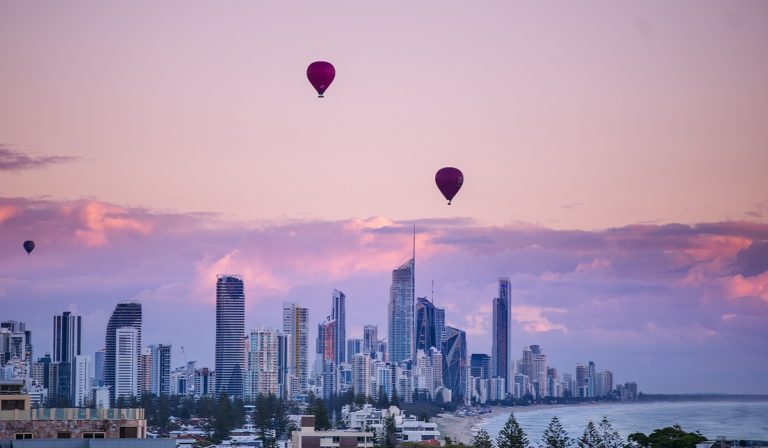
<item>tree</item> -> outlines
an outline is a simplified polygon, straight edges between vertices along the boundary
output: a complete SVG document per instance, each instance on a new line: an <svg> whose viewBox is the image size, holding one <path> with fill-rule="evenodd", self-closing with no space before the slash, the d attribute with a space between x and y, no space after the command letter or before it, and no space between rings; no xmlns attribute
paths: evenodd
<svg viewBox="0 0 768 448"><path fill-rule="evenodd" d="M628 436L629 445L635 447L652 448L695 448L696 444L707 440L703 435L697 432L687 433L678 425L673 426L655 430L648 436L642 433L633 433Z"/></svg>
<svg viewBox="0 0 768 448"><path fill-rule="evenodd" d="M230 400L225 391L222 391L216 403L216 407L214 411L213 426L213 433L212 438L215 442L219 443L227 438L231 430L234 426L233 412Z"/></svg>
<svg viewBox="0 0 768 448"><path fill-rule="evenodd" d="M389 414L384 418L382 432L383 430L383 443L382 448L396 448L397 444L396 422L393 414Z"/></svg>
<svg viewBox="0 0 768 448"><path fill-rule="evenodd" d="M276 439L280 440L285 435L287 435L290 423L289 412L288 407L284 400L280 399L277 399L275 404L273 416L275 435Z"/></svg>
<svg viewBox="0 0 768 448"><path fill-rule="evenodd" d="M602 441L603 448L623 448L624 444L620 436L617 431L613 428L607 417L603 417L603 418L598 427L598 433Z"/></svg>
<svg viewBox="0 0 768 448"><path fill-rule="evenodd" d="M390 401L390 406L395 406L400 407L400 404L398 396L396 390L393 390L392 397Z"/></svg>
<svg viewBox="0 0 768 448"><path fill-rule="evenodd" d="M496 441L497 448L529 448L529 442L524 432L517 422L512 412L510 415L501 431L500 431Z"/></svg>
<svg viewBox="0 0 768 448"><path fill-rule="evenodd" d="M542 437L543 445L548 448L569 448L572 443L571 439L568 436L558 418L554 416L545 430Z"/></svg>
<svg viewBox="0 0 768 448"><path fill-rule="evenodd" d="M328 413L324 403L321 398L314 398L313 403L311 407L312 413L315 417L315 430L321 431L328 430L331 426Z"/></svg>
<svg viewBox="0 0 768 448"><path fill-rule="evenodd" d="M380 385L377 399L376 406L379 409L388 409L390 405L389 399L387 394L383 386L381 386Z"/></svg>
<svg viewBox="0 0 768 448"><path fill-rule="evenodd" d="M272 420L273 412L269 400L263 394L259 394L255 401L254 426L258 434L262 441L264 447L272 447L275 439L271 438Z"/></svg>
<svg viewBox="0 0 768 448"><path fill-rule="evenodd" d="M474 437L472 444L473 448L493 448L493 443L489 435L485 429L481 428Z"/></svg>
<svg viewBox="0 0 768 448"><path fill-rule="evenodd" d="M602 443L602 439L597 429L592 421L590 420L587 425L582 436L577 439L577 444L579 448L603 448Z"/></svg>

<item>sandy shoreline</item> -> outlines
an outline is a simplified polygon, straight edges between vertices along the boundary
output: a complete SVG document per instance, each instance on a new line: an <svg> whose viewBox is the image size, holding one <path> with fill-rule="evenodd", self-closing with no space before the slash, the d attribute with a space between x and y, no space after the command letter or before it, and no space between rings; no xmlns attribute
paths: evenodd
<svg viewBox="0 0 768 448"><path fill-rule="evenodd" d="M438 414L433 420L437 425L439 430L444 437L448 436L456 443L472 444L475 426L485 420L501 415L508 415L510 412L519 413L529 412L544 409L554 409L566 407L585 405L593 405L596 403L585 403L583 404L566 404L521 406L513 407L490 406L492 412L470 417L463 417L450 414Z"/></svg>

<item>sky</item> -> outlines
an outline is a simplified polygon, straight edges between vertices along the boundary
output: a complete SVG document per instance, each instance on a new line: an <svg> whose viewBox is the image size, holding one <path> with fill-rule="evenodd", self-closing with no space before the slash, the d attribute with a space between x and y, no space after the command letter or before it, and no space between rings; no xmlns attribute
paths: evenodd
<svg viewBox="0 0 768 448"><path fill-rule="evenodd" d="M526 2L361 3L193 2L0 2L0 319L24 320L34 331L36 356L51 350L51 315L71 309L84 315L87 352L101 347L107 318L117 301L138 298L144 306L144 341L174 343L174 364L182 364L181 345L190 359L213 365L215 274L243 274L246 283L247 327L279 326L281 302L294 301L309 307L312 328L330 312L333 287L347 292L348 336L361 336L363 324L376 323L383 335L391 270L410 254L412 225L417 227L417 293L447 308L447 322L467 331L470 352L490 352L491 303L499 276L512 279L514 357L524 345L541 344L554 367L573 373L576 363L590 360L648 392L768 392L768 329L768 125L768 5L762 1ZM465 185L449 207L434 185L434 173L442 166L458 166L465 174ZM315 59L332 61L338 76L321 100L306 80L306 66ZM20 247L27 238L39 244L30 257Z"/></svg>

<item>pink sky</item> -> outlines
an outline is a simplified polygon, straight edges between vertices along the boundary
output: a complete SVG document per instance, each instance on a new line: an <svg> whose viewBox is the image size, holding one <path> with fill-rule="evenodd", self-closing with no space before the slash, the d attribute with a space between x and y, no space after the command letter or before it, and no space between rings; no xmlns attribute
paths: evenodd
<svg viewBox="0 0 768 448"><path fill-rule="evenodd" d="M448 307L449 320L470 332L470 350L489 351L488 322L496 277L512 277L516 323L513 346L541 343L558 368L568 371L589 356L624 380L636 379L652 391L705 391L768 392L763 378L768 374L767 334L762 324L768 317L768 173L768 4L762 1L526 2L340 2L297 5L272 2L0 2L0 317L34 322L41 354L50 346L50 315L72 307L92 321L87 349L99 346L106 317L116 301L139 296L145 305L147 342L170 341L203 362L212 362L214 275L221 272L245 274L250 325L278 325L280 302L291 299L310 306L312 325L328 314L332 287L348 291L351 336L373 319L383 333L390 270L408 253L407 228L416 221L420 228L417 295L426 295L434 278L438 303ZM304 76L307 64L320 58L335 63L338 78L320 101ZM434 186L434 172L444 165L463 169L466 183L449 208ZM194 313L188 322L166 330L162 316L182 310ZM751 365L736 382L724 366L702 375L701 365ZM648 366L660 361L674 368L675 378L661 377ZM20 242L31 237L39 243L32 257L22 256Z"/></svg>

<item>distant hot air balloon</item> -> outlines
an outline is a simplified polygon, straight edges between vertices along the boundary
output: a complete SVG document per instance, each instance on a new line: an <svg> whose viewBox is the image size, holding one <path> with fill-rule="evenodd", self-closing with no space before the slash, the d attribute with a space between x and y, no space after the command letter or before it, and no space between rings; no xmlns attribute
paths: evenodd
<svg viewBox="0 0 768 448"><path fill-rule="evenodd" d="M310 64L307 69L307 76L310 82L317 92L319 98L324 98L323 94L333 81L335 77L335 68L331 63L324 61L317 61Z"/></svg>
<svg viewBox="0 0 768 448"><path fill-rule="evenodd" d="M23 243L23 247L26 251L28 255L34 250L35 246L35 245L34 241L28 240Z"/></svg>
<svg viewBox="0 0 768 448"><path fill-rule="evenodd" d="M462 173L459 169L452 167L443 167L435 174L435 181L440 191L448 201L448 205L450 205L452 200L462 186L464 178Z"/></svg>

